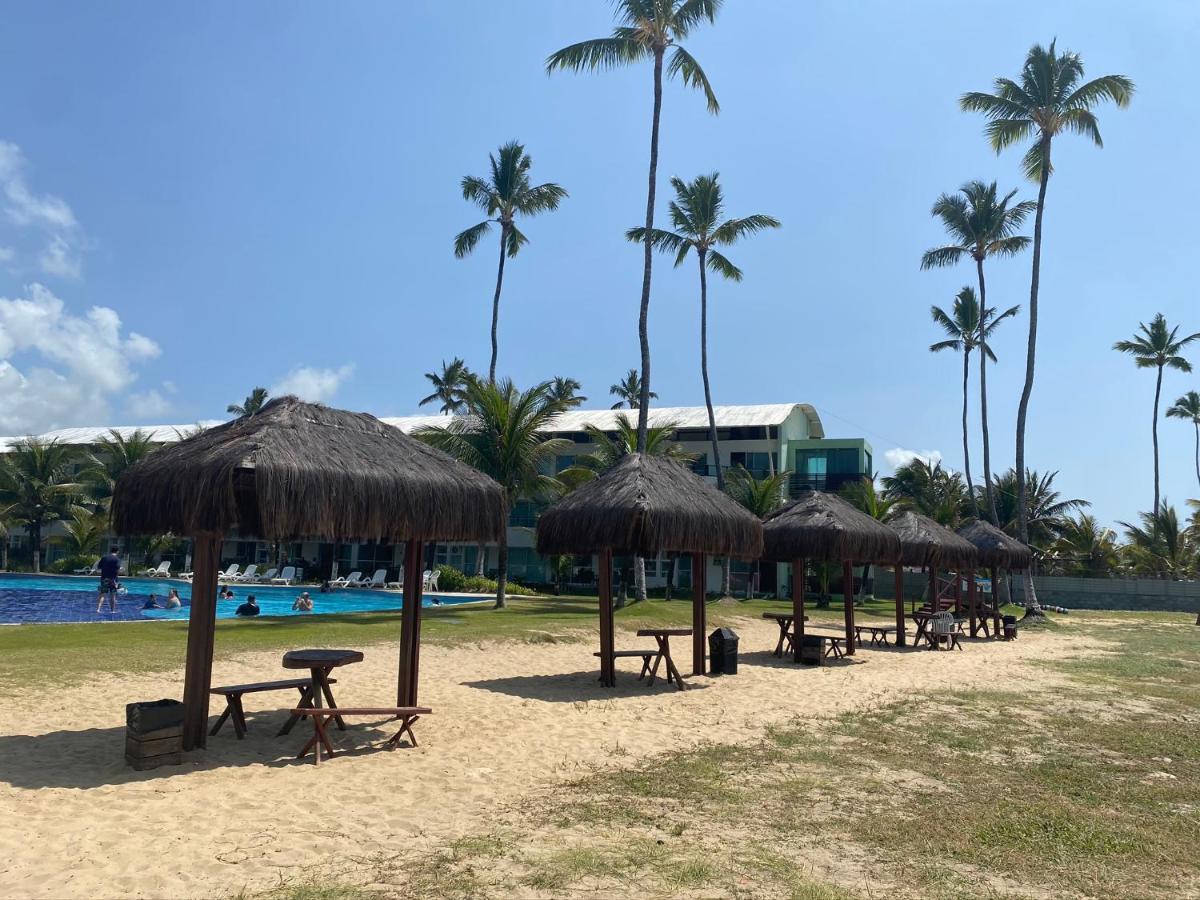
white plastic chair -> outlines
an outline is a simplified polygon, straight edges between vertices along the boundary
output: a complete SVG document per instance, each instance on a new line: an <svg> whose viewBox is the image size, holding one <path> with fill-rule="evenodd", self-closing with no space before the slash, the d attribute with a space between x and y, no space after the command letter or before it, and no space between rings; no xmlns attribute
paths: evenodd
<svg viewBox="0 0 1200 900"><path fill-rule="evenodd" d="M279 576L271 579L271 584L283 584L288 585L292 584L296 576L296 568L293 566L285 566Z"/></svg>
<svg viewBox="0 0 1200 900"><path fill-rule="evenodd" d="M404 570L402 566L399 570L398 579L394 581L388 582L385 585L385 589L395 589L402 590L404 586Z"/></svg>
<svg viewBox="0 0 1200 900"><path fill-rule="evenodd" d="M245 582L255 580L258 568L257 564L249 564L241 574L232 576L232 580Z"/></svg>
<svg viewBox="0 0 1200 900"><path fill-rule="evenodd" d="M373 588L377 587L381 588L385 587L387 571L386 568L380 568L375 571L369 581L365 582L365 586Z"/></svg>
<svg viewBox="0 0 1200 900"><path fill-rule="evenodd" d="M279 570L273 567L267 570L267 572L261 575L256 575L253 579L255 583L268 583L275 578Z"/></svg>
<svg viewBox="0 0 1200 900"><path fill-rule="evenodd" d="M142 572L144 577L169 577L171 563L168 561L162 561L157 568L147 569Z"/></svg>

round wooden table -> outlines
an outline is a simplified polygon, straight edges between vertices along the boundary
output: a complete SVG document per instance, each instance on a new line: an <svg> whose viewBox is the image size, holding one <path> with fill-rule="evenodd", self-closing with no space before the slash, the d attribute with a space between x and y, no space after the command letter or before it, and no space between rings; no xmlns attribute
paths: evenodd
<svg viewBox="0 0 1200 900"><path fill-rule="evenodd" d="M328 674L335 668L363 661L364 655L361 651L341 649L303 649L290 651L284 654L282 660L283 667L289 669L310 669L312 681L312 703L317 709L322 707L322 696L327 700L330 708L337 708L328 681ZM345 730L345 724L338 716L335 720L340 730ZM318 762L320 757L320 746L319 741L314 749Z"/></svg>

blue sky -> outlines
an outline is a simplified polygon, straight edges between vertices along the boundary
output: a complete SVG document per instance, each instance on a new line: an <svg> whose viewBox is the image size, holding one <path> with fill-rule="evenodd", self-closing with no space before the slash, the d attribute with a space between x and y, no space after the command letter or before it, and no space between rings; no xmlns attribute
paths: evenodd
<svg viewBox="0 0 1200 900"><path fill-rule="evenodd" d="M485 171L488 152L513 137L528 145L536 179L559 181L571 194L559 211L525 223L530 244L508 268L502 309L500 369L523 385L559 374L578 377L595 405L608 405L607 387L635 362L640 253L621 236L644 209L651 73L642 67L594 76L543 73L548 52L611 28L610 6L600 0L447 3L49 4L13 1L5 5L5 50L0 60L0 187L8 191L0 236L0 431L17 432L54 425L213 419L254 385L297 386L340 405L389 415L415 412L427 372L456 355L485 370L495 253L490 243L467 262L452 258L452 235L480 218L457 194L461 176ZM1059 140L1047 207L1039 366L1029 428L1029 464L1059 471L1063 492L1091 499L1103 520L1129 518L1151 504L1149 425L1154 378L1109 349L1156 312L1200 332L1194 273L1200 186L1196 165L1200 12L1190 3L761 2L732 2L687 44L714 83L723 111L710 117L700 95L673 84L666 90L660 175L720 171L731 214L773 213L785 226L730 251L746 280L711 284L710 362L716 403L812 402L831 436L867 436L882 464L889 449L935 450L960 467L958 360L925 349L937 336L927 308L950 304L968 269L919 272L919 254L943 238L927 209L938 194L978 177L1035 195L1020 176L1018 150L996 158L983 140L981 119L957 111L957 96L1017 72L1029 44L1053 38L1082 53L1090 76L1119 71L1138 82L1131 108L1100 110L1104 151L1071 136ZM700 404L696 272L657 265L651 319L655 390L666 405ZM990 380L994 467L1010 466L1027 319L1023 315L997 335ZM1190 427L1168 420L1161 425L1164 494L1176 502L1197 494ZM991 266L988 297L995 305L1027 304L1029 257ZM1200 386L1200 375L1167 375L1165 399Z"/></svg>

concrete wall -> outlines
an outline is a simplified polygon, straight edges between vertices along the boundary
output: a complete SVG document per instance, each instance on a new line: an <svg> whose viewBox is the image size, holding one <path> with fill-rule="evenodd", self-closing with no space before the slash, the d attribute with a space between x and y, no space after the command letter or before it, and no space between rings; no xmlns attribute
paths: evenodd
<svg viewBox="0 0 1200 900"><path fill-rule="evenodd" d="M1191 612L1200 612L1200 582L1169 581L1150 578L1116 578L1090 579L1066 577L1036 576L1035 585L1039 601L1044 605L1054 605L1078 609ZM1014 578L1014 599L1024 600L1023 584L1021 578Z"/></svg>

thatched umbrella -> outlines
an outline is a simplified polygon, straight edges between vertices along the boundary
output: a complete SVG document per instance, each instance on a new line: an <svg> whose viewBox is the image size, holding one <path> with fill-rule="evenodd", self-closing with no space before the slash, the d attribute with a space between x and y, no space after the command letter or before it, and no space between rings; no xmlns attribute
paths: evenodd
<svg viewBox="0 0 1200 900"><path fill-rule="evenodd" d="M118 534L173 533L194 538L194 574L190 609L184 699L187 710L183 742L188 749L205 744L215 624L215 595L222 537L235 527L241 535L279 541L315 536L334 541L369 540L406 543L398 705L416 705L418 673L422 542L432 540L494 541L505 526L505 503L500 486L484 475L367 414L332 409L286 396L270 401L259 413L218 426L156 451L126 471L115 486L111 519Z"/></svg>
<svg viewBox="0 0 1200 900"><path fill-rule="evenodd" d="M969 601L972 637L976 630L976 598L974 571L978 564L978 554L974 546L956 533L928 517L912 511L905 511L890 519L886 524L899 535L901 546L901 556L895 567L897 643L902 646L906 643L902 591L904 566L918 566L929 570L931 595L934 611L937 611L937 570L968 571ZM961 604L961 580L956 573L954 593L956 604Z"/></svg>
<svg viewBox="0 0 1200 900"><path fill-rule="evenodd" d="M764 522L765 558L779 561L791 561L792 565L795 661L799 662L804 629L804 572L807 560L843 563L843 571L847 654L854 654L853 563L894 564L900 555L900 542L894 531L833 494L806 489L795 500L768 516Z"/></svg>
<svg viewBox="0 0 1200 900"><path fill-rule="evenodd" d="M613 554L633 554L652 557L665 550L693 554L693 674L703 674L705 657L705 555L714 555L753 559L762 554L763 526L756 517L678 461L632 452L594 480L579 487L543 513L536 528L539 554L600 554L599 575L602 683L612 686L614 677L614 645L611 574Z"/></svg>
<svg viewBox="0 0 1200 900"><path fill-rule="evenodd" d="M977 550L980 565L991 568L993 592L993 622L996 635L1001 630L997 589L1000 577L1006 577L1006 571L1021 571L1029 568L1032 561L1032 554L1029 547L986 521L972 518L957 529L957 534L971 543Z"/></svg>

